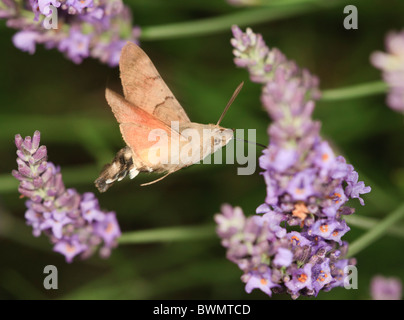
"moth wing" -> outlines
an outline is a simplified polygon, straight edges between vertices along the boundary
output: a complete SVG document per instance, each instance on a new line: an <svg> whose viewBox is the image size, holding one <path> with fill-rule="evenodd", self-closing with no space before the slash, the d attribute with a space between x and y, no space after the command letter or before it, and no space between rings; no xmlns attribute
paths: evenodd
<svg viewBox="0 0 404 320"><path fill-rule="evenodd" d="M139 46L129 41L122 49L120 61L120 73L125 97L129 102L153 115L168 125L171 125L171 121L190 122L190 120L182 107L163 80L152 62L145 52Z"/></svg>
<svg viewBox="0 0 404 320"><path fill-rule="evenodd" d="M128 123L135 123L141 125L145 125L151 127L155 127L167 130L172 130L166 124L157 118L153 115L144 110L138 106L131 103L119 94L107 88L105 95L107 101L111 108L113 113L117 120L119 124Z"/></svg>
<svg viewBox="0 0 404 320"><path fill-rule="evenodd" d="M142 165L149 168L152 168L158 164L150 158L150 150L152 147L156 147L156 143L160 142L162 147L160 148L161 152L165 152L168 154L159 154L160 158L169 157L169 155L171 136L173 136L173 141L179 141L179 133L173 130L163 122L144 110L138 107L133 105L127 101L122 96L108 89L106 91L106 98L120 126L120 131L125 142L132 150L136 155L138 159L142 161ZM161 140L163 139L168 139L165 141Z"/></svg>

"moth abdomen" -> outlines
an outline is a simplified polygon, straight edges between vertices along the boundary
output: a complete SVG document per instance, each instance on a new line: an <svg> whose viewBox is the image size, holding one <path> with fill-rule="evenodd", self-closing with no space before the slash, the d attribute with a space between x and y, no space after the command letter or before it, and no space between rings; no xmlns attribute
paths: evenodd
<svg viewBox="0 0 404 320"><path fill-rule="evenodd" d="M139 172L134 165L132 156L133 156L131 149L127 146L119 151L118 152L113 160L110 164L105 165L99 177L95 180L95 184L97 188L100 192L105 192L116 181L120 181L124 178L129 174L131 179L135 177Z"/></svg>

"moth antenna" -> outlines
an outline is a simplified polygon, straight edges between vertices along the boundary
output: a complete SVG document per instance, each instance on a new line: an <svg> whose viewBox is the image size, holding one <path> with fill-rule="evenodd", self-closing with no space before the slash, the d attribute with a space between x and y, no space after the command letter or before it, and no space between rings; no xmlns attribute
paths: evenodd
<svg viewBox="0 0 404 320"><path fill-rule="evenodd" d="M234 140L241 141L246 142L244 143L256 144L256 145L261 147L265 149L266 148L268 147L264 145L259 143L250 141L245 139L233 138Z"/></svg>
<svg viewBox="0 0 404 320"><path fill-rule="evenodd" d="M232 96L227 104L218 121L216 125L219 125L223 119L229 108L234 101L241 90L244 84L244 80L243 82L241 82L234 92Z"/></svg>

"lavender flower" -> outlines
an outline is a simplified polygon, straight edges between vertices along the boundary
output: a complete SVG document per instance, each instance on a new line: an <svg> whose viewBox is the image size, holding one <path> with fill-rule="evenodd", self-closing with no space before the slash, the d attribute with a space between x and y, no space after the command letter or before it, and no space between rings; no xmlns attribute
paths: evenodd
<svg viewBox="0 0 404 320"><path fill-rule="evenodd" d="M66 189L63 183L60 168L54 166L51 162L47 162L47 151L45 146L40 146L40 134L37 130L31 139L30 135L24 139L16 134L15 141L17 148L17 157L18 170L13 170L12 175L19 180L20 184L18 189L22 197L27 197L26 205L27 209L25 216L28 225L32 226L34 236L38 237L42 233L46 234L54 245L54 251L64 254L67 262L72 262L73 258L80 254L84 258L90 257L101 246L100 252L103 257L109 256L111 249L115 247L121 232L114 212L106 212L100 209L98 201L92 192L81 195L74 189Z"/></svg>
<svg viewBox="0 0 404 320"><path fill-rule="evenodd" d="M373 53L370 58L373 65L382 71L384 81L388 84L390 91L387 97L387 105L394 110L400 112L404 113L404 31L399 32L391 32L387 34L385 42L387 53L378 51Z"/></svg>
<svg viewBox="0 0 404 320"><path fill-rule="evenodd" d="M118 65L119 61L120 51L128 40L137 43L140 35L140 27L132 27L131 21L132 19L130 9L123 4L122 0L27 0L19 2L12 0L0 0L0 18L7 19L7 26L19 30L13 37L13 42L16 47L31 54L35 52L37 44L43 44L47 49L56 48L65 54L67 58L76 63L81 63L85 58L90 57L96 58L112 67ZM52 28L45 24L54 14L51 10L56 10L57 21L52 21Z"/></svg>
<svg viewBox="0 0 404 320"><path fill-rule="evenodd" d="M283 53L277 48L269 49L265 44L261 34L255 34L249 27L244 34L238 26L232 26L233 37L230 41L234 48L233 53L235 57L234 62L239 67L247 68L250 74L251 81L264 84L272 81L275 77L279 78L283 77L283 85L285 80L293 78L302 84L313 97L319 98L318 81L316 77L311 76L307 70L300 70L294 61L287 60ZM297 83L288 84L292 86Z"/></svg>
<svg viewBox="0 0 404 320"><path fill-rule="evenodd" d="M0 18L9 18L15 15L17 11L17 7L16 3L12 0L0 0Z"/></svg>
<svg viewBox="0 0 404 320"><path fill-rule="evenodd" d="M344 243L340 246L334 242L325 240L317 236L311 236L306 232L301 233L294 231L287 233L280 237L276 235L276 226L268 220L275 215L271 213L245 217L241 208L224 205L221 214L214 215L218 226L217 231L222 240L222 244L227 250L227 258L239 266L243 273L241 279L246 285L245 289L248 294L254 289L259 289L270 296L274 293L288 292L294 299L301 295L309 295L316 296L320 290L329 290L334 287L342 285L340 263L345 264L342 268L348 265L348 260L340 259L341 254L345 253L348 246Z"/></svg>
<svg viewBox="0 0 404 320"><path fill-rule="evenodd" d="M373 300L401 300L402 296L402 285L400 279L392 277L393 278L386 278L382 276L374 276L371 281L371 295Z"/></svg>
<svg viewBox="0 0 404 320"><path fill-rule="evenodd" d="M311 115L314 108L314 100L319 97L318 80L306 70L300 70L295 63L290 61L277 49L270 50L265 44L261 35L255 35L250 28L244 33L237 27L233 27L234 37L231 42L234 46L235 62L237 66L247 68L253 81L263 84L262 103L273 121L267 130L271 141L259 161L267 188L265 203L259 206L256 211L258 215L246 218L240 208L223 207L222 214L217 215L218 234L222 239L223 246L227 248L227 257L239 266L244 273L242 280L248 284L251 277L258 278L257 270L266 270L259 275L264 279L271 273L270 287L259 286L256 280L245 289L248 293L252 287L260 289L269 295L273 292L288 292L294 299L301 295L316 296L321 290L326 291L343 284L344 268L349 264L355 264L354 260L343 259L349 245L340 239L350 230L343 217L355 211L346 205L348 199L357 198L364 205L361 195L370 192L370 188L358 181L358 175L352 165L347 164L343 156L336 156L326 141L322 140L319 133L320 123L312 120ZM224 225L233 227L231 232L223 232ZM298 231L290 231L289 226L299 227Z"/></svg>

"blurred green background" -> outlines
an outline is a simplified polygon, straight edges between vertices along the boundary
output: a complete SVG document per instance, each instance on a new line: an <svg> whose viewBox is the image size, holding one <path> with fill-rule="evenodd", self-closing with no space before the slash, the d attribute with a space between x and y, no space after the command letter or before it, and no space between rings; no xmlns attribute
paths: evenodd
<svg viewBox="0 0 404 320"><path fill-rule="evenodd" d="M140 188L140 183L151 181L155 176L142 175L133 181L127 179L115 185L106 194L99 194L93 183L102 167L124 145L116 122L104 98L105 86L121 91L118 69L112 69L91 58L76 66L56 50L46 50L40 45L34 55L21 52L12 45L11 38L16 31L6 28L4 21L0 21L0 257L0 299L269 299L258 290L249 295L245 293L237 266L225 259L225 250L214 233L213 216L224 202L241 206L249 216L265 199L265 184L259 173L249 176L237 176L237 165L196 165L172 175L160 183ZM266 145L269 120L260 103L260 85L249 82L247 71L235 67L232 54L230 25L242 22L238 15L258 8L233 8L223 0L126 0L126 4L132 8L135 23L145 30L141 46L146 51L169 86L193 121L203 123L215 123L236 86L244 80L245 86L221 125L232 128L257 129L257 141ZM123 232L173 227L201 227L203 237L190 240L129 244L121 244L106 261L96 255L86 262L76 258L72 264L67 264L62 255L52 252L47 239L33 237L24 220L25 206L17 191L17 182L11 175L11 170L16 168L14 134L32 135L35 130L40 130L50 161L61 166L65 184L81 192L90 191L97 193L102 208L116 212ZM380 72L370 65L369 56L374 50L384 50L384 35L390 30L401 30L404 26L404 1L349 1L357 6L359 14L359 30L343 29L344 2L324 1L328 6L322 9L302 1L296 10L283 11L282 6L274 8L267 21L251 22L254 31L263 35L268 46L277 47L290 58L320 77L322 89L331 89L380 80ZM366 184L373 187L372 193L364 197L367 205L362 208L356 200L351 204L358 209L355 215L382 219L404 201L404 117L385 106L385 94L380 94L362 98L318 102L314 117L322 122L322 135L334 145L336 152L342 154L353 164ZM369 299L369 281L376 274L404 278L403 234L387 235L357 254L359 281L359 290L334 289L328 293L320 293L317 299ZM209 22L197 27L194 34L163 37L160 32L167 25L233 15L226 27L206 33L204 29ZM59 290L43 289L44 267L51 264L57 266L59 273ZM366 231L353 225L344 239L352 242ZM274 299L291 299L285 295L278 295Z"/></svg>

